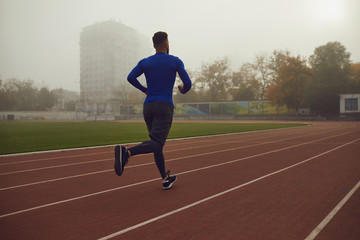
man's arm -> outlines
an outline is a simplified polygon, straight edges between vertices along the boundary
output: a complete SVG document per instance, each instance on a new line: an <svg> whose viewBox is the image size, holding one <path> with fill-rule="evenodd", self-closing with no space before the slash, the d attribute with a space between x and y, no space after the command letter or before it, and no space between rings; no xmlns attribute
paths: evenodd
<svg viewBox="0 0 360 240"><path fill-rule="evenodd" d="M142 85L137 79L143 72L141 65L141 60L130 73L127 78L128 82L133 85L133 86L141 91L146 94L147 92L147 88Z"/></svg>
<svg viewBox="0 0 360 240"><path fill-rule="evenodd" d="M185 69L184 66L183 62L179 59L178 68L177 70L181 80L182 80L183 84L183 86L178 86L180 92L183 94L187 93L191 88L192 84L188 74Z"/></svg>

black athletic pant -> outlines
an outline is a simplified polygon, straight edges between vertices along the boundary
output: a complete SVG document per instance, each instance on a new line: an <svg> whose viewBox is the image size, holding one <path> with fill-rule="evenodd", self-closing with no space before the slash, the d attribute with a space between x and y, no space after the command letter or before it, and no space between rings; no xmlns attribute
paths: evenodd
<svg viewBox="0 0 360 240"><path fill-rule="evenodd" d="M143 109L144 120L145 120L151 141L146 141L136 146L129 149L132 157L139 154L153 153L157 167L160 173L162 178L166 178L165 164L165 160L163 154L163 148L165 144L167 137L171 127L173 116L173 111L174 107L170 104L165 102L154 102L150 103L145 103Z"/></svg>

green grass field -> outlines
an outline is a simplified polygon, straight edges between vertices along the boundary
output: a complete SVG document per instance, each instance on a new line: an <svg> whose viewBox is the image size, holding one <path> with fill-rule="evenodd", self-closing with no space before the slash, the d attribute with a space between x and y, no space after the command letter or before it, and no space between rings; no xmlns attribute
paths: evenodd
<svg viewBox="0 0 360 240"><path fill-rule="evenodd" d="M145 123L135 122L137 123L113 122L0 122L0 154L20 153L47 150L63 149L81 147L97 146L124 143L140 142L149 139L147 132ZM304 126L306 124L258 123L181 123L174 122L168 138L170 139L187 137L211 135L227 133L241 132L300 126Z"/></svg>

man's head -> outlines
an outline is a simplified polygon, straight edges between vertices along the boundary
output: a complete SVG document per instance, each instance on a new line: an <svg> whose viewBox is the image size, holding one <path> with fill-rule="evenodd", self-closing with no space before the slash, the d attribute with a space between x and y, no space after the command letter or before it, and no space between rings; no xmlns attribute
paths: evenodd
<svg viewBox="0 0 360 240"><path fill-rule="evenodd" d="M153 45L157 52L164 52L169 53L169 49L168 36L166 32L162 32L160 31L155 33L152 39L153 41Z"/></svg>

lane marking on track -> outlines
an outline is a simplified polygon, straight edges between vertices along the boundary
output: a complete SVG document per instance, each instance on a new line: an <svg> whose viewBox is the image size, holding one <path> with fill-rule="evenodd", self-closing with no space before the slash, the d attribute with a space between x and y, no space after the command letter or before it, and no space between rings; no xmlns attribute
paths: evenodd
<svg viewBox="0 0 360 240"><path fill-rule="evenodd" d="M312 240L316 238L318 234L322 231L329 222L337 213L345 204L358 189L359 189L360 185L360 180L351 190L337 205L319 224L305 239L306 240Z"/></svg>
<svg viewBox="0 0 360 240"><path fill-rule="evenodd" d="M152 179L128 185L110 189L98 192L80 196L78 197L68 199L51 203L27 209L14 212L7 214L1 215L0 218L2 218L27 212L43 208L61 204L76 200L98 195L114 191L131 187L147 183L152 182L157 180L161 180L161 178L154 178L156 179Z"/></svg>
<svg viewBox="0 0 360 240"><path fill-rule="evenodd" d="M23 163L29 163L33 162L46 161L60 159L65 159L69 158L87 156L100 154L109 153L113 153L113 149L109 151L98 153L81 154L77 155L65 156L59 157L45 158L41 159L29 160L14 162L0 164L0 166L7 165L11 165ZM271 136L267 137L258 139L249 139L241 141L227 141L217 142L215 143L202 146L192 147L179 149L167 150L163 152L166 153L179 151L195 149L202 148L219 145L223 145L231 143L240 143L250 141L256 141L263 140L271 138L273 137ZM198 141L195 143L204 142L213 142L217 140L204 140L202 141ZM193 144L191 143L181 143L176 145L177 148L179 145L188 144ZM166 147L175 146L175 144L171 145ZM64 165L54 165L57 166L61 167ZM135 158L138 157L142 157L140 156L134 156ZM89 161L85 163L91 163L91 161ZM95 163L98 160L94 160ZM14 173L18 173L18 171L16 172L12 172ZM40 167L39 170L41 170ZM2 174L1 172L0 175Z"/></svg>
<svg viewBox="0 0 360 240"><path fill-rule="evenodd" d="M84 154L73 155L65 156L54 157L38 159L30 160L19 161L15 162L1 163L0 166L9 165L19 164L26 163L30 163L42 161L56 160L59 159L65 159L77 157L81 157L95 155L101 154L110 153L110 151L105 151L107 152L100 152Z"/></svg>
<svg viewBox="0 0 360 240"><path fill-rule="evenodd" d="M308 125L293 127L289 127L274 129L257 130L253 131L241 132L218 134L202 136L188 137L180 138L168 139L167 142L174 141L203 138L228 136L233 135L238 135L254 133L263 132L275 131L286 130L296 129L306 127L310 127L316 124L312 123L309 123L305 122L302 124L306 124ZM113 147L119 144L112 144L110 145L106 145L87 147L72 148L64 149L49 150L32 152L20 153L8 154L0 155L0 159L2 158L19 156L30 155L40 154L47 153L53 153L64 152L80 150L84 150L101 148L112 147ZM135 142L131 143L121 143L121 145L129 145L138 144L141 142Z"/></svg>
<svg viewBox="0 0 360 240"><path fill-rule="evenodd" d="M152 179L137 183L119 187L110 189L81 196L72 198L51 203L38 206L6 214L0 215L0 218L2 218L27 212L43 208L60 204L76 200L87 198L93 196L126 188L139 185L146 183L152 182L160 179L161 178ZM248 159L265 155L272 153L278 152L307 144L325 139L337 136L337 135L320 139L309 142L298 144L291 146L270 151L242 158L208 166L190 170L177 174L181 175L194 172L212 168L230 164ZM316 157L309 158L310 160L314 158L335 150L341 147L337 147L325 152L315 156ZM340 146L345 146L349 144L358 140L357 139L349 143ZM300 164L295 164L291 166L296 166ZM340 135L345 135L343 134L337 134ZM289 168L283 168L288 169Z"/></svg>
<svg viewBox="0 0 360 240"><path fill-rule="evenodd" d="M100 240L105 240L110 239L125 233L136 229L154 222L167 217L183 211L213 199L234 191L238 189L266 178L282 172L297 166L334 151L351 144L359 140L359 138L352 141L317 155L302 161L274 172L267 174L261 177L255 179L248 182L229 189L224 191L217 194L212 195L208 197L185 206L174 210L159 216L140 223L119 231L106 236L99 239Z"/></svg>
<svg viewBox="0 0 360 240"><path fill-rule="evenodd" d="M0 176L15 174L20 173L30 172L42 170L57 168L64 167L80 165L92 163L102 162L106 161L113 160L113 158L109 158L107 159L93 160L91 161L79 162L67 164L58 165L45 167L31 169L15 171L10 172L0 173Z"/></svg>
<svg viewBox="0 0 360 240"><path fill-rule="evenodd" d="M65 159L79 157L96 155L103 154L108 154L113 153L113 149L112 147L111 151L97 152L93 153L81 154L64 156L52 157L42 158L40 159L26 160L11 162L4 163L0 163L0 166L11 165L26 163L30 163L44 161L56 160L61 159ZM201 141L197 141L197 143L200 142L212 142L217 140L203 140ZM192 144L190 143L177 143L176 146L188 144ZM175 146L175 144L173 144L169 146ZM107 146L103 148L109 148L109 146ZM175 150L167 150L170 151L177 151Z"/></svg>
<svg viewBox="0 0 360 240"><path fill-rule="evenodd" d="M0 176L20 173L36 171L50 169L78 165L95 163L105 161L114 160L111 158L112 159L108 158L107 159L103 159L87 161L83 162L78 162L66 164L57 165L45 167L29 169L16 171L0 173ZM265 142L265 144L277 142L286 141L291 139L295 139L304 137L304 136L299 136L301 137L296 137L278 140L275 141ZM220 145L218 144L210 144L210 145L195 147L187 148L190 149L203 148L215 145ZM169 150L163 153L172 152L187 150L188 149L182 149L178 150ZM316 135L319 133L314 133L316 134L311 134L305 137L306 137ZM263 140L272 137L262 138L261 140ZM350 131L346 133L351 133L351 131ZM134 156L137 157L142 157L140 156ZM235 150L233 149L228 149L231 150ZM225 143L223 144L227 144L229 143ZM260 143L260 145L262 144L264 143Z"/></svg>
<svg viewBox="0 0 360 240"><path fill-rule="evenodd" d="M218 151L208 152L200 154L195 154L188 156L180 157L172 159L166 160L166 162L170 162L188 158L196 157L224 152L242 149L245 148L274 143L283 141L287 141L292 139L301 138L299 137L290 138L273 141L260 143L256 144L239 147L235 148L219 150ZM104 170L88 173L65 177L41 181L32 183L24 184L13 186L8 187L0 188L0 191L9 190L11 189L23 187L52 182L69 179L73 178L87 176L107 172L113 171L113 169ZM48 167L32 169L19 171L0 174L0 175L6 175L25 172L41 170L67 166L78 165L76 164L67 164L65 165L59 165ZM127 169L132 168L153 165L153 161L149 163L146 163L129 166L128 165ZM344 135L352 132L344 133L316 140L315 141L323 140L329 138L335 137L340 135ZM103 159L97 161L106 161L113 160L113 158L109 159ZM316 134L312 134L307 136L318 135ZM309 142L305 144L312 143L313 142ZM90 161L91 164L94 161ZM305 136L300 136L303 137Z"/></svg>
<svg viewBox="0 0 360 240"><path fill-rule="evenodd" d="M108 170L104 170L93 172L87 173L75 175L64 177L52 179L35 182L24 184L0 188L0 191L3 191L18 188L31 186L36 185L53 182L65 180L75 178L87 176L104 173L108 172L112 172L115 170L111 169L106 169Z"/></svg>
<svg viewBox="0 0 360 240"><path fill-rule="evenodd" d="M94 160L82 162L78 162L66 164L57 165L45 167L23 170L8 172L0 173L0 176L14 174L28 172L43 170L56 168L72 166L77 165L88 164L106 161L115 160L112 158L108 158L104 159ZM222 145L217 143L218 144L212 144L204 146L196 147L185 148L177 150L164 151L164 153L180 151L187 150L202 148L209 147L217 145ZM143 166L151 164L149 163L144 163L146 164L142 164L126 167L129 168ZM247 146L244 147L248 147L260 145L268 143L269 142L264 142L266 143L264 143ZM217 151L213 152L209 152L205 153L205 155L213 153L216 153ZM228 149L229 151L232 150L239 149L237 148L233 149ZM134 158L138 157L142 157L140 156L135 156ZM244 148L243 145L242 147L238 147L240 148ZM202 154L198 155L196 156L201 156ZM180 158L186 158L187 156ZM168 161L172 161L173 159L171 160L166 160ZM281 141L285 141L283 140L278 140ZM223 151L227 151L225 150L220 150ZM227 144L229 143L225 143L223 144Z"/></svg>
<svg viewBox="0 0 360 240"><path fill-rule="evenodd" d="M107 170L99 171L71 176L53 179L36 182L32 183L24 184L13 186L8 187L0 188L0 191L9 190L11 189L23 187L52 182L68 179L92 175L107 172L114 171L113 169L109 169ZM266 142L264 143L251 145L239 147L234 149L228 149L198 154L187 156L180 157L172 159L166 160L166 164L168 162L177 161L183 159L202 156L207 155L223 152L227 151L236 150L244 148L256 146L265 144L274 143L272 142ZM126 167L126 169L140 167L144 166L153 165L153 162L148 162L150 163L146 163L134 165ZM64 165L58 165L56 166L30 170L23 170L26 171L33 171L59 167L64 167ZM18 171L16 172L12 172L5 174L3 175L5 175L22 172L24 171ZM109 159L104 159L103 161L113 160L113 158ZM65 166L71 166L71 164L67 165Z"/></svg>

